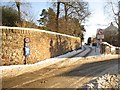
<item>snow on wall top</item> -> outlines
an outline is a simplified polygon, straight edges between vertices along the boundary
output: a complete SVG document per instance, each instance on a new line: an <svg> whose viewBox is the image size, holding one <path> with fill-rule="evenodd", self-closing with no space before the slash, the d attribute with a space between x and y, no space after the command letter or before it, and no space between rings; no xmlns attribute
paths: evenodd
<svg viewBox="0 0 120 90"><path fill-rule="evenodd" d="M10 27L4 26L0 26L0 29L11 29L24 30L36 31L41 32L52 34L56 35L60 35L73 38L80 38L78 37L72 36L64 34L53 32L39 29L29 28L16 27Z"/></svg>

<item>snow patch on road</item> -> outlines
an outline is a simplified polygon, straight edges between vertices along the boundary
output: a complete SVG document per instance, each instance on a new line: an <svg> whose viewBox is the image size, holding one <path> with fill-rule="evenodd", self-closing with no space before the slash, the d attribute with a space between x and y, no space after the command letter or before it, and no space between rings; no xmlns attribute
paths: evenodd
<svg viewBox="0 0 120 90"><path fill-rule="evenodd" d="M99 89L103 90L108 89L108 88L114 90L118 90L120 87L120 83L119 85L120 81L120 77L119 79L118 75L114 74L105 74L99 77L93 81L89 83L84 87L88 89L86 90L101 90Z"/></svg>
<svg viewBox="0 0 120 90"><path fill-rule="evenodd" d="M107 69L102 72L96 77L92 78L92 80L91 80L82 87L87 88L89 89L87 90L99 90L100 87L101 89L104 88L116 88L117 90L118 86L120 89L120 84L119 86L120 81L120 77L118 75L118 64L113 66L112 67Z"/></svg>

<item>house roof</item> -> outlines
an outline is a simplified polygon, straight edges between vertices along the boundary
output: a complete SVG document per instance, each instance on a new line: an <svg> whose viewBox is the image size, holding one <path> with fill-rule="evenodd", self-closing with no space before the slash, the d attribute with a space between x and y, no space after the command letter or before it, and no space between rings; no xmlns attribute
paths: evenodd
<svg viewBox="0 0 120 90"><path fill-rule="evenodd" d="M107 32L112 32L117 34L118 32L118 28L114 26L112 22L111 22L110 26L109 26L106 28L104 30L105 34Z"/></svg>

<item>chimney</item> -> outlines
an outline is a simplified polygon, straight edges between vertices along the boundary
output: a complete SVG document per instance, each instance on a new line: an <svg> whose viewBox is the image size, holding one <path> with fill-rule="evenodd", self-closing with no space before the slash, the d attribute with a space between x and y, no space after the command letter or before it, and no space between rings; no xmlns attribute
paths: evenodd
<svg viewBox="0 0 120 90"><path fill-rule="evenodd" d="M113 23L111 22L110 26L113 26Z"/></svg>

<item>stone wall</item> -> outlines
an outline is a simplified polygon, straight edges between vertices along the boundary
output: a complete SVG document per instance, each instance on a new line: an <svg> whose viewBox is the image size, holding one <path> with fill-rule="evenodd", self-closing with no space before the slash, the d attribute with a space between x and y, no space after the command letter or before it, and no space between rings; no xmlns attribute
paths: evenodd
<svg viewBox="0 0 120 90"><path fill-rule="evenodd" d="M101 53L104 54L120 54L120 47L116 47L111 45L106 42L102 42L101 47Z"/></svg>
<svg viewBox="0 0 120 90"><path fill-rule="evenodd" d="M26 44L30 47L30 54L26 61L27 64L30 64L38 62L42 60L43 60L60 55L68 52L69 51L76 49L80 47L80 38L67 35L57 33L43 30L35 29L26 28L10 27L6 27L0 26L0 28L2 35L1 34L2 41L1 60L2 60L1 65L11 65L24 64L25 60L24 51L24 40L25 38L29 38L30 40L30 42Z"/></svg>

